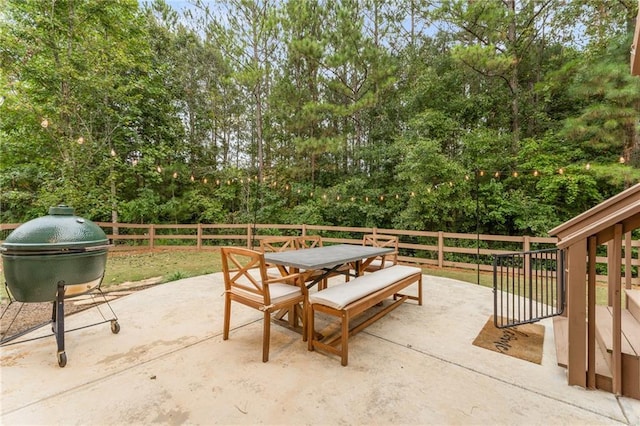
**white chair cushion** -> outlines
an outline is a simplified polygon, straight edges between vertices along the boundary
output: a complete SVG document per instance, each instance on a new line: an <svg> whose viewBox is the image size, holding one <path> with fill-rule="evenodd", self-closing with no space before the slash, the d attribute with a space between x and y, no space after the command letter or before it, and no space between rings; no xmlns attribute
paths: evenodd
<svg viewBox="0 0 640 426"><path fill-rule="evenodd" d="M299 296L302 294L300 287L292 285L279 283L269 284L269 288L271 299L271 303L274 304ZM237 288L232 288L232 292L238 295L262 304L264 300L261 295Z"/></svg>
<svg viewBox="0 0 640 426"><path fill-rule="evenodd" d="M382 269L390 267L394 265L393 261L389 260L385 260L383 266L382 264L382 260L380 259L374 259L368 266L368 268L375 268Z"/></svg>
<svg viewBox="0 0 640 426"><path fill-rule="evenodd" d="M373 273L361 276L347 283L339 284L313 294L309 295L309 302L313 304L320 304L337 309L342 309L349 304L398 281L417 273L421 273L421 269L419 268L402 265L397 265L380 270Z"/></svg>

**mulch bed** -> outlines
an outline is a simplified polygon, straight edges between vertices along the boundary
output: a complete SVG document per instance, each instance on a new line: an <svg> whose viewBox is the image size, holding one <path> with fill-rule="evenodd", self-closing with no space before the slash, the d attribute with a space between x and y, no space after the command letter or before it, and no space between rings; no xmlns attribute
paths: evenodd
<svg viewBox="0 0 640 426"><path fill-rule="evenodd" d="M39 325L43 325L51 322L52 316L52 302L32 303L28 303L16 302L10 303L8 299L1 299L0 304L0 338L3 339L15 335ZM131 293L155 286L161 283L163 277L157 277L151 279L133 283L129 282L116 286L110 286L107 290L103 289L103 294L107 295L110 299L124 296ZM100 297L98 291L94 304L79 300L83 298L65 299L64 306L65 317L93 307L97 304L104 304L104 298Z"/></svg>

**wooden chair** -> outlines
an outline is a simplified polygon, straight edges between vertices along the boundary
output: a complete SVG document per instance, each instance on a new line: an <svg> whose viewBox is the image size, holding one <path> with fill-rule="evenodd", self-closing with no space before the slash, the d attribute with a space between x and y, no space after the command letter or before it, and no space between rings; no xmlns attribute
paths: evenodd
<svg viewBox="0 0 640 426"><path fill-rule="evenodd" d="M389 267L397 264L398 246L398 237L393 235L375 234L364 234L362 245L369 246L387 248L393 248L394 252L389 254L377 257L360 272L371 272Z"/></svg>
<svg viewBox="0 0 640 426"><path fill-rule="evenodd" d="M234 301L264 312L263 327L263 362L268 362L271 318L271 313L288 308L288 316L297 315L297 306L301 304L302 308L301 316L303 328L303 341L306 341L306 324L307 290L299 274L295 274L273 278L267 277L264 255L260 252L244 248L232 247L222 247L221 255L225 286L225 300L224 317L223 340L228 340L229 336L231 307L231 302Z"/></svg>

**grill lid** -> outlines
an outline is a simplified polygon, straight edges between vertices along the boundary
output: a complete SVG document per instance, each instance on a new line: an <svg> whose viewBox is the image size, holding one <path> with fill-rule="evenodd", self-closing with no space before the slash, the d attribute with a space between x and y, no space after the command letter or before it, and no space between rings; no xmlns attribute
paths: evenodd
<svg viewBox="0 0 640 426"><path fill-rule="evenodd" d="M49 215L34 219L23 224L10 233L2 245L2 251L6 253L18 251L59 251L73 249L80 249L104 247L108 246L108 240L106 235L100 227L91 221L74 215L74 209L65 205L59 205L49 208Z"/></svg>

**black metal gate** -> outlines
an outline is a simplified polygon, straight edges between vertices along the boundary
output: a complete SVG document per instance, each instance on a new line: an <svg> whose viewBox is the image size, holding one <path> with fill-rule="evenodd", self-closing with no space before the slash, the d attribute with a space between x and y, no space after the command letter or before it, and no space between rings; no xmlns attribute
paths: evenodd
<svg viewBox="0 0 640 426"><path fill-rule="evenodd" d="M501 328L536 322L542 319L563 314L565 305L564 252L555 248L551 249L507 254L495 256L493 265L494 275L494 322L496 327Z"/></svg>

